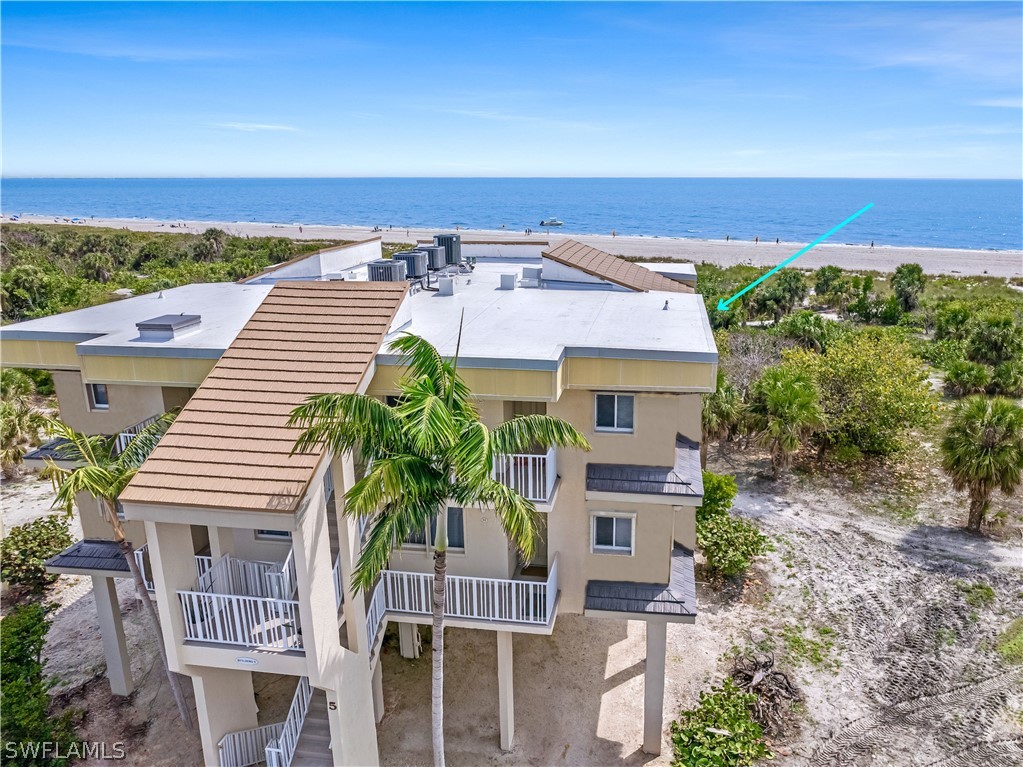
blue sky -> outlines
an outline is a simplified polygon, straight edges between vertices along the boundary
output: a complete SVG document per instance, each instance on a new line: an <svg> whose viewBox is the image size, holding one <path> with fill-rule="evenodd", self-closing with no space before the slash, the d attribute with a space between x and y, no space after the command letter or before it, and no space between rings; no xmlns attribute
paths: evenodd
<svg viewBox="0 0 1023 767"><path fill-rule="evenodd" d="M905 3L461 4L403 3L53 4L2 3L3 173L9 176L757 176L1019 178L1023 172L1023 18L1020 3Z"/></svg>

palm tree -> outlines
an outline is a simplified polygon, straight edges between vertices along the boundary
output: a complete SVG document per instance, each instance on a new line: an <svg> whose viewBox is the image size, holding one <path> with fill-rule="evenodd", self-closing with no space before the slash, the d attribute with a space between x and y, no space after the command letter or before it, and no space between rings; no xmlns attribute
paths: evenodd
<svg viewBox="0 0 1023 767"><path fill-rule="evenodd" d="M739 390L729 382L723 370L719 369L717 375L717 384L715 392L704 395L702 406L702 438L700 449L702 467L706 469L708 443L715 439L720 440L719 446L723 454L725 441L734 434L742 420L745 408Z"/></svg>
<svg viewBox="0 0 1023 767"><path fill-rule="evenodd" d="M40 443L40 431L45 422L42 413L33 405L32 396L35 392L35 383L23 371L11 368L0 369L0 435L0 469L5 479L13 479L20 475L24 455L32 447Z"/></svg>
<svg viewBox="0 0 1023 767"><path fill-rule="evenodd" d="M781 471L789 465L792 455L813 432L823 425L823 415L820 407L818 393L812 380L806 373L780 365L766 370L754 388L754 394L750 409L752 423L760 443L770 448L773 475L776 480Z"/></svg>
<svg viewBox="0 0 1023 767"><path fill-rule="evenodd" d="M1023 408L1008 399L974 396L961 401L955 408L945 436L941 444L943 468L950 478L955 489L968 492L970 499L967 529L977 532L982 526L993 492L998 488L1007 496L1012 496L1020 483L1023 470Z"/></svg>
<svg viewBox="0 0 1023 767"><path fill-rule="evenodd" d="M564 420L544 415L523 416L490 429L481 422L470 390L457 372L457 347L454 361L445 360L428 341L413 335L403 335L390 344L408 370L399 383L397 404L390 406L369 396L351 393L315 395L293 411L289 423L304 428L295 445L295 452L315 451L325 446L336 455L355 452L359 463L369 466L366 474L345 493L344 514L356 518L375 516L375 521L353 574L353 586L360 591L370 588L387 565L393 548L436 520L434 555L432 716L434 763L439 767L444 764L443 715L443 637L446 583L447 514L441 512L451 499L460 506L493 508L505 532L527 560L533 554L539 517L533 503L491 477L494 458L502 454L522 453L541 445L590 449L585 437Z"/></svg>
<svg viewBox="0 0 1023 767"><path fill-rule="evenodd" d="M189 731L193 731L192 719L177 675L169 669L163 638L157 613L146 588L132 549L117 513L117 499L159 441L174 419L174 413L166 413L138 433L120 453L116 453L116 441L114 437L103 435L90 436L80 433L58 420L50 420L49 425L51 432L66 442L57 450L60 461L76 464L71 469L63 468L52 461L48 462L57 494L55 503L70 514L78 494L84 492L99 502L101 514L109 525L134 581L137 596L142 602L154 626L162 663L183 722Z"/></svg>

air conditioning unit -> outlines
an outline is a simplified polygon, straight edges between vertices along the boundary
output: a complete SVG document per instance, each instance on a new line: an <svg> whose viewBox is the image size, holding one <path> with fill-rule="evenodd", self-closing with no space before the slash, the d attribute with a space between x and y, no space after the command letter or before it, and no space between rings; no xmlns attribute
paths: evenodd
<svg viewBox="0 0 1023 767"><path fill-rule="evenodd" d="M429 258L426 252L418 250L401 252L393 254L392 259L404 262L406 266L406 275L410 278L417 279L427 275Z"/></svg>
<svg viewBox="0 0 1023 767"><path fill-rule="evenodd" d="M368 263L368 275L369 281L380 282L402 282L406 280L406 263L400 260L388 259L380 259Z"/></svg>
<svg viewBox="0 0 1023 767"><path fill-rule="evenodd" d="M462 263L461 246L461 236L457 234L440 234L434 236L434 244L445 247L446 263L449 264L457 265Z"/></svg>
<svg viewBox="0 0 1023 767"><path fill-rule="evenodd" d="M419 249L427 254L429 269L434 270L444 269L447 265L446 254L446 247L439 245L424 246Z"/></svg>

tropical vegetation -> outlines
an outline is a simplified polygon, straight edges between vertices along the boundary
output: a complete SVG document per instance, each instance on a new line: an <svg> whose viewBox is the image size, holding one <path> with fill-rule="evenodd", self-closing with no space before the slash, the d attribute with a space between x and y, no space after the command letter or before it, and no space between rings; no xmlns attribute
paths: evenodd
<svg viewBox="0 0 1023 767"><path fill-rule="evenodd" d="M159 651L159 655L183 723L190 730L193 725L178 675L170 670L158 615L146 587L130 543L126 538L118 511L118 498L174 420L174 413L166 413L144 428L119 452L115 437L101 435L91 436L78 432L57 419L50 422L50 431L64 441L57 452L61 464L72 464L70 469L51 461L48 466L56 491L55 503L70 515L80 493L96 500L103 519L108 524L131 573L138 596L151 620Z"/></svg>
<svg viewBox="0 0 1023 767"><path fill-rule="evenodd" d="M39 594L58 577L47 573L44 562L72 544L68 516L63 514L52 514L12 528L0 542L0 580L15 585L25 587L29 592Z"/></svg>
<svg viewBox="0 0 1023 767"><path fill-rule="evenodd" d="M701 692L698 706L694 709L682 711L677 720L671 723L671 736L673 747L673 767L747 767L771 756L761 725L753 719L752 708L756 701L756 694L742 691L732 679L727 679L707 692Z"/></svg>
<svg viewBox="0 0 1023 767"><path fill-rule="evenodd" d="M406 371L398 383L397 403L390 405L369 396L351 393L315 395L293 411L289 424L303 428L294 448L297 453L327 448L335 455L354 454L358 463L368 466L365 475L344 494L344 515L374 521L352 577L356 590L368 590L386 566L394 548L416 533L434 530L432 546L434 552L432 721L434 765L444 765L443 694L444 622L448 534L446 509L449 503L466 508L491 508L508 538L527 562L535 552L539 527L535 504L492 477L493 459L502 454L523 453L552 446L589 450L585 437L566 421L544 415L521 416L490 429L481 421L473 395L457 370L457 350L454 360L446 359L426 340L407 333L390 344Z"/></svg>
<svg viewBox="0 0 1023 767"><path fill-rule="evenodd" d="M1023 468L1023 407L1007 399L976 396L964 400L955 407L945 436L941 444L942 466L956 490L968 492L969 500L968 529L978 532L985 520L992 495L997 489L1007 496L1012 496L1020 485Z"/></svg>

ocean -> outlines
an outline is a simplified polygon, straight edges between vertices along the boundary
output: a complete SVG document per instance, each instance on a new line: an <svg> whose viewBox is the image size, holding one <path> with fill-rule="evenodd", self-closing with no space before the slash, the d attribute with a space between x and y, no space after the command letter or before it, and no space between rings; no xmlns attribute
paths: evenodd
<svg viewBox="0 0 1023 767"><path fill-rule="evenodd" d="M555 217L564 222L563 232L684 237L703 239L754 239L810 242L869 202L876 206L830 240L858 244L1006 250L1023 249L1023 181L1009 180L732 179L696 178L429 178L253 179L48 179L4 178L0 183L2 213L70 216L375 226L525 230L541 230L540 219Z"/></svg>

